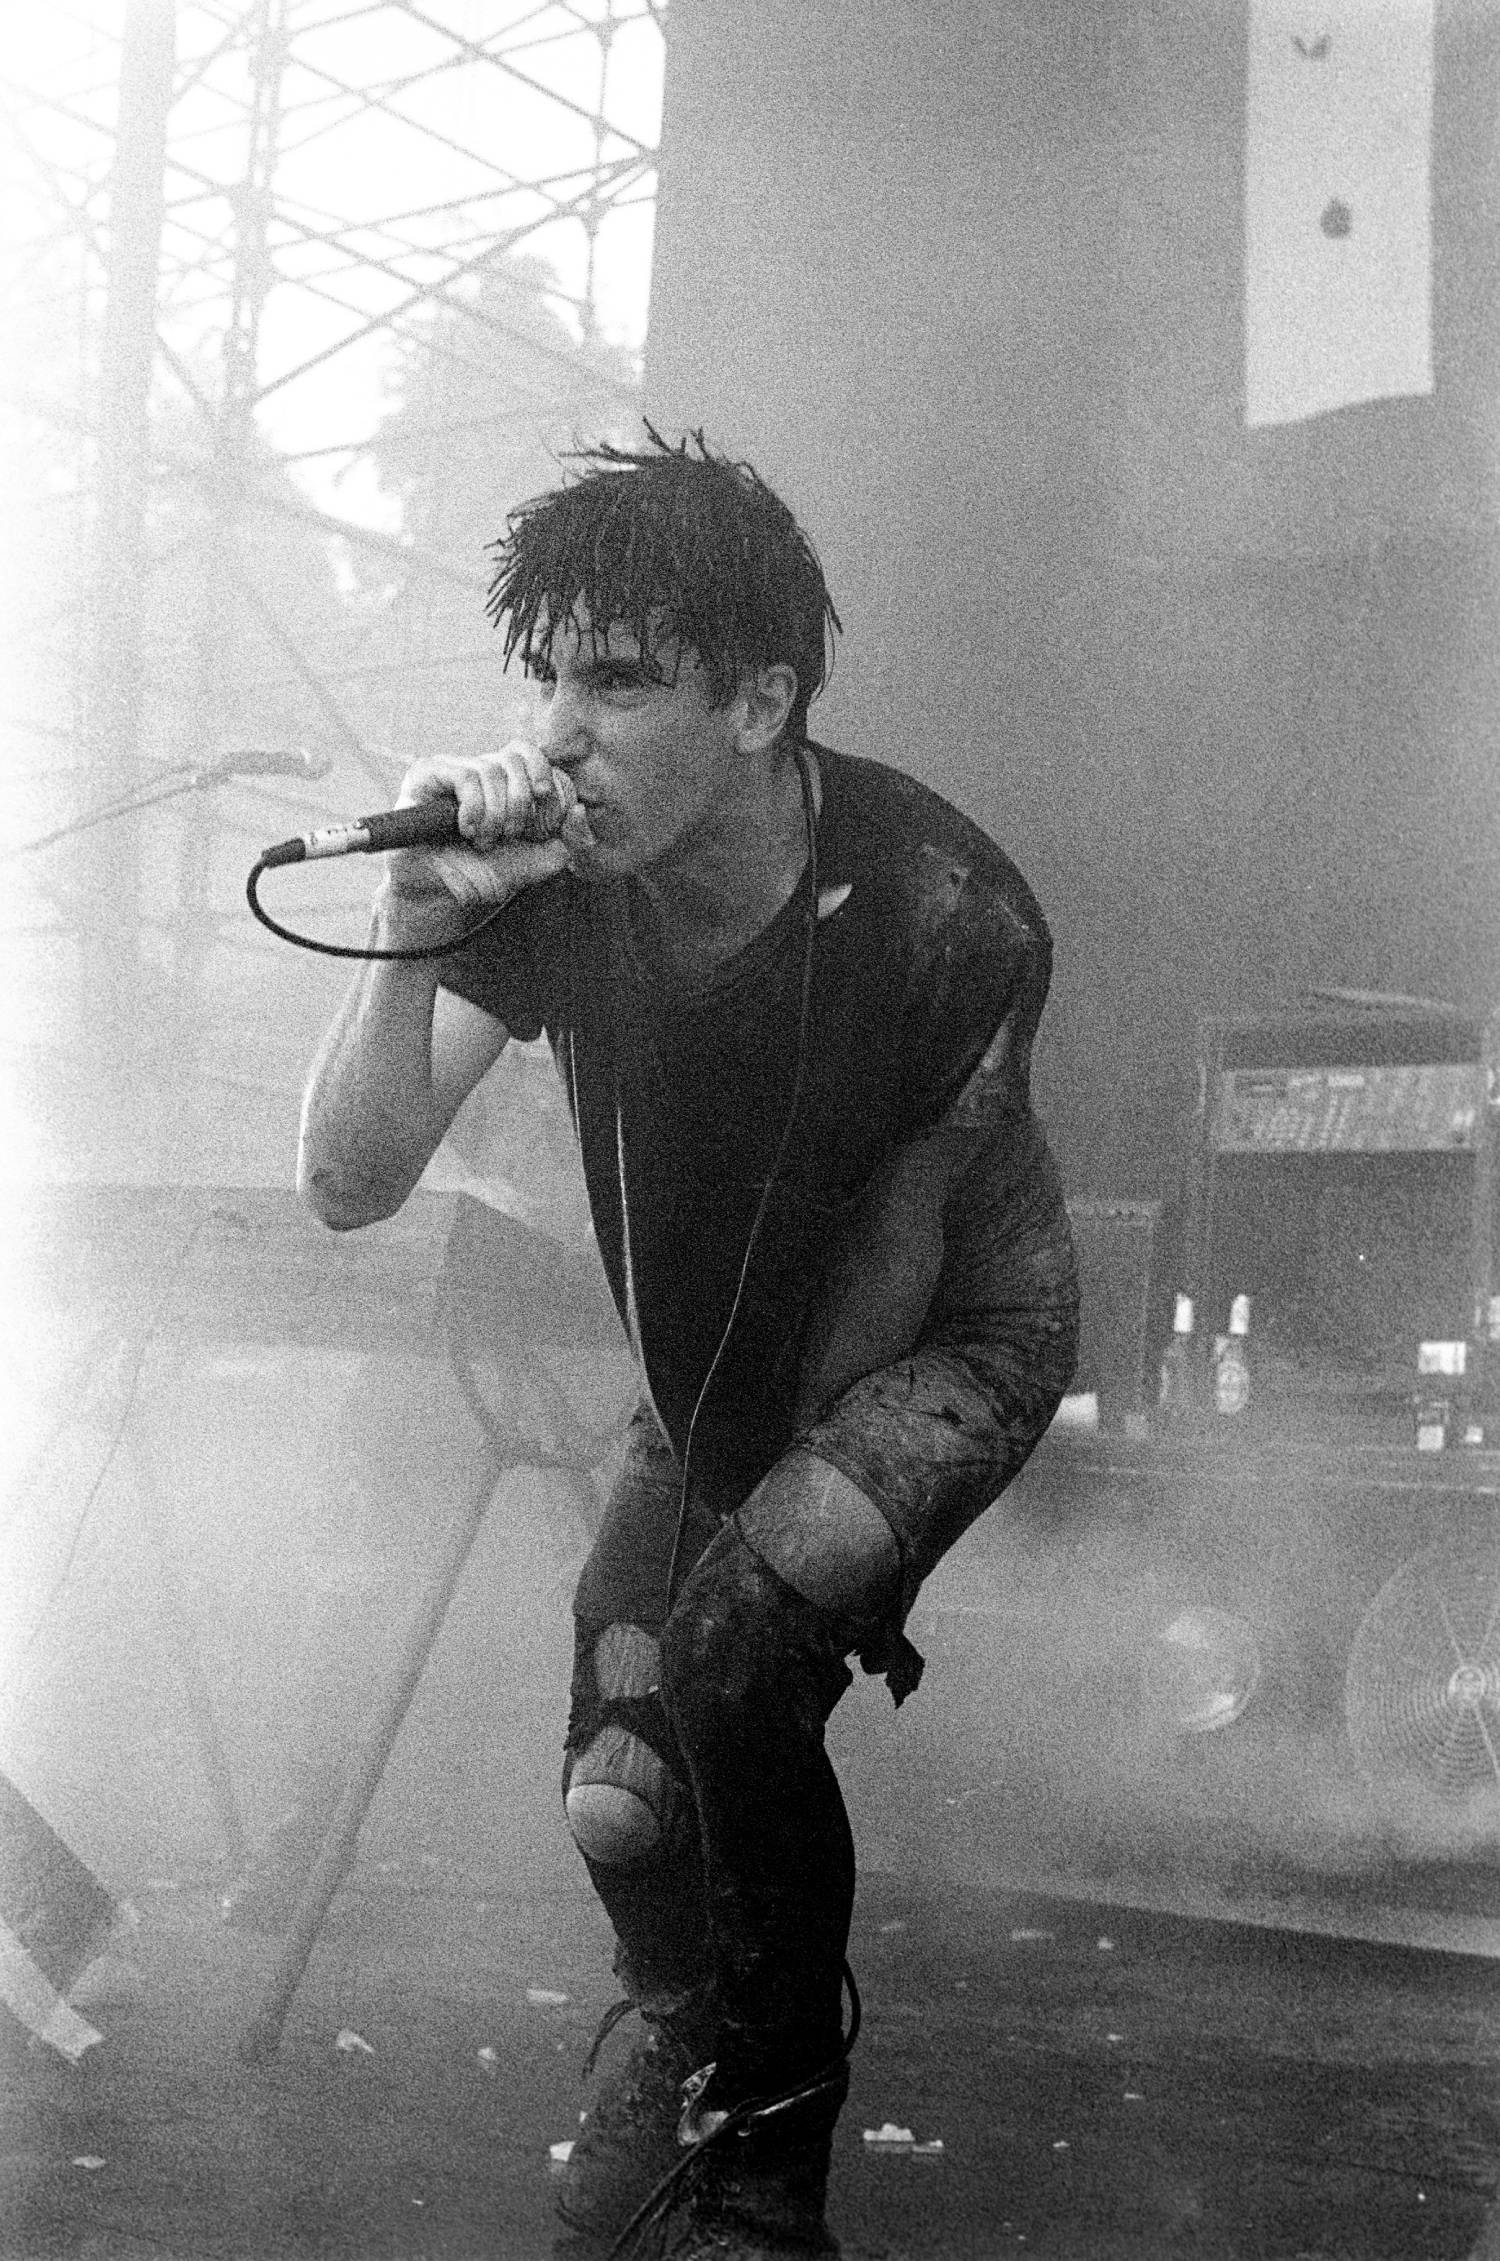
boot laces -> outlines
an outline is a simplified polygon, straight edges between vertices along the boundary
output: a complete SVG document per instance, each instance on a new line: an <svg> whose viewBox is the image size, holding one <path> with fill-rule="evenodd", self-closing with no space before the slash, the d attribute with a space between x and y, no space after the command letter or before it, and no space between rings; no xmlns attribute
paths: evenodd
<svg viewBox="0 0 1500 2261"><path fill-rule="evenodd" d="M683 2085L683 2107L678 2139L684 2146L683 2157L668 2170L620 2232L605 2261L646 2261L648 2239L653 2231L664 2237L671 2216L687 2199L709 2152L720 2152L731 2137L745 2135L804 2103L840 2092L844 2067L859 2035L862 2013L859 1994L850 1965L845 1961L842 1976L850 1997L850 2026L834 2059L810 2079L769 2095L753 2096L729 2108L702 2108L701 2102L716 2069L713 2062L693 2073Z"/></svg>

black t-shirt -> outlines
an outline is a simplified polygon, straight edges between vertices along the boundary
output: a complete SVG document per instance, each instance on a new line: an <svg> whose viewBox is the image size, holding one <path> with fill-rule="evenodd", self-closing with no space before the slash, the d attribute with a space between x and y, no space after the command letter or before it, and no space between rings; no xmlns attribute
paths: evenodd
<svg viewBox="0 0 1500 2261"><path fill-rule="evenodd" d="M739 1307L694 1433L694 1465L707 1480L748 1487L789 1442L805 1321L840 1220L886 1157L948 1116L993 1046L1012 1106L1025 1110L1030 1044L1048 987L1051 947L1044 919L1022 876L986 835L934 792L895 769L816 748L824 796L817 828L817 884L825 915L810 924L807 879L748 948L702 983L685 980L661 951L645 893L634 881L586 882L568 873L518 897L498 922L443 966L444 984L497 1016L522 1041L546 1031L570 1096L594 1223L614 1299L637 1350L658 1415L678 1454L739 1292ZM787 1140L740 1288L746 1247L783 1137ZM800 1026L807 949L813 972L806 1032ZM801 1038L802 1090L787 1134Z"/></svg>

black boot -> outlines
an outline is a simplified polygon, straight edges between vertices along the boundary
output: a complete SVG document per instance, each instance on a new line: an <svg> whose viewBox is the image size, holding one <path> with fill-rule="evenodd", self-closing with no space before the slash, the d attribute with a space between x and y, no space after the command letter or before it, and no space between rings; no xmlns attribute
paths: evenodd
<svg viewBox="0 0 1500 2261"><path fill-rule="evenodd" d="M660 2182L685 2156L679 2138L686 2080L702 2060L705 2028L704 2006L700 1998L670 2013L640 2010L632 2003L618 2005L602 2027L595 2054L601 2059L595 2086L564 2172L558 2196L558 2212L569 2228L606 2245L615 2240ZM629 2012L634 2029L629 2041L610 2049L615 2025Z"/></svg>
<svg viewBox="0 0 1500 2261"><path fill-rule="evenodd" d="M738 2114L724 2103L714 2107L712 2077L691 2080L682 2134L701 2138L699 2152L685 2172L685 2198L663 2246L671 2261L811 2261L811 2257L835 2257L840 2251L824 2216L834 2126L848 2089L848 2067L841 2064L783 2105L773 2100L737 2126Z"/></svg>

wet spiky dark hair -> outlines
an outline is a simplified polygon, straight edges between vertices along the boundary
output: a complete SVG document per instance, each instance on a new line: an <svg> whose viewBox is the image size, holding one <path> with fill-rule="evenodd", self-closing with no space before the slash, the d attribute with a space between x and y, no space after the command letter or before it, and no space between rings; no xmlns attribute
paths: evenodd
<svg viewBox="0 0 1500 2261"><path fill-rule="evenodd" d="M601 443L567 458L573 476L508 514L506 535L490 546L496 562L485 609L495 625L505 622L505 662L519 650L526 668L548 667L554 636L577 625L580 607L598 637L616 622L630 630L644 654L659 655L667 644L695 652L707 675L714 705L728 704L745 672L779 663L794 668L799 689L788 726L798 739L805 733L808 704L826 682L839 621L814 550L790 511L749 465L715 454L699 429L673 446L647 422L647 446L635 451Z"/></svg>

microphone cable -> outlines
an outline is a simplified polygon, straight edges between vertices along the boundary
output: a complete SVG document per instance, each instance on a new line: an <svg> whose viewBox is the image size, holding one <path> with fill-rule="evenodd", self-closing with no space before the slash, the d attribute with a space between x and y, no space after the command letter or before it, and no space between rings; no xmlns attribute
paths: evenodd
<svg viewBox="0 0 1500 2261"><path fill-rule="evenodd" d="M352 852L379 852L400 847L464 845L456 826L457 801L439 801L402 806L274 845L262 851L246 879L246 898L253 916L274 935L296 947L329 956L362 961L418 961L445 958L460 950L494 923L517 897L508 895L455 936L431 945L391 948L330 943L288 927L268 913L259 898L259 882L265 871ZM554 837L558 826L552 832L527 838Z"/></svg>
<svg viewBox="0 0 1500 2261"><path fill-rule="evenodd" d="M415 961L449 957L460 950L495 923L516 898L512 897L494 907L456 936L433 945L391 948L330 943L297 931L276 920L259 901L258 887L262 872L271 867L264 856L253 865L246 882L246 897L250 910L259 923L278 938L301 949L333 957L363 961Z"/></svg>

